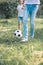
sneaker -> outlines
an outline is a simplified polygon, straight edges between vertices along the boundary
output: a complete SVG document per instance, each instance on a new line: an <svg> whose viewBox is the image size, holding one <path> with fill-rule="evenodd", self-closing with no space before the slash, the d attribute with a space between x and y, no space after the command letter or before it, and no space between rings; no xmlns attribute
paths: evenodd
<svg viewBox="0 0 43 65"><path fill-rule="evenodd" d="M20 41L23 42L28 42L28 39L26 38L24 38Z"/></svg>
<svg viewBox="0 0 43 65"><path fill-rule="evenodd" d="M34 35L32 35L31 37L33 40L34 36Z"/></svg>
<svg viewBox="0 0 43 65"><path fill-rule="evenodd" d="M33 39L34 39L34 35L30 37L31 42Z"/></svg>

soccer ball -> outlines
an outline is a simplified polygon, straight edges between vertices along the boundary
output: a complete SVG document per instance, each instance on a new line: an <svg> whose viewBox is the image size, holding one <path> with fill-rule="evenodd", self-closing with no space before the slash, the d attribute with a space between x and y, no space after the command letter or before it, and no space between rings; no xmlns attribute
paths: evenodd
<svg viewBox="0 0 43 65"><path fill-rule="evenodd" d="M22 34L21 30L17 30L14 32L14 36L17 38L22 38Z"/></svg>

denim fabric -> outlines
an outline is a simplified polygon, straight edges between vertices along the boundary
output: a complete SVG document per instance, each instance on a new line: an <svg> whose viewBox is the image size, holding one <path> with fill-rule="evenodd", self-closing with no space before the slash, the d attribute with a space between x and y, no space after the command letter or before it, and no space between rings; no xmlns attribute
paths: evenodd
<svg viewBox="0 0 43 65"><path fill-rule="evenodd" d="M28 38L28 16L30 16L30 37L33 36L34 36L34 20L36 16L36 15L39 5L34 4L30 5L32 4L27 4L24 6L24 10L23 23L23 34L24 38Z"/></svg>
<svg viewBox="0 0 43 65"><path fill-rule="evenodd" d="M18 22L20 22L18 23L23 22L23 17L18 17Z"/></svg>

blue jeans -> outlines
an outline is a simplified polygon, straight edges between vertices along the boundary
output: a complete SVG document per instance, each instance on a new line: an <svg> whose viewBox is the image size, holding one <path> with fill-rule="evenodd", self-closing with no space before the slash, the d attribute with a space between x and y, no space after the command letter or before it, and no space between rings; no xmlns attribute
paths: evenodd
<svg viewBox="0 0 43 65"><path fill-rule="evenodd" d="M18 17L18 23L23 22L23 17Z"/></svg>
<svg viewBox="0 0 43 65"><path fill-rule="evenodd" d="M28 16L30 16L30 37L33 36L34 36L34 31L35 33L34 28L34 20L36 16L36 15L39 5L33 4L27 4L24 6L24 10L23 23L23 34L24 38L28 38Z"/></svg>

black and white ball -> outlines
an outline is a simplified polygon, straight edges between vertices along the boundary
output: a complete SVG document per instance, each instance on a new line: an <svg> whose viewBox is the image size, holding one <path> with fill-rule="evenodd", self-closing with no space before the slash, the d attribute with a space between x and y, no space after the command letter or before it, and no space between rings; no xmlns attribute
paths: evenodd
<svg viewBox="0 0 43 65"><path fill-rule="evenodd" d="M22 34L21 30L17 30L14 32L14 36L17 38L22 38Z"/></svg>

